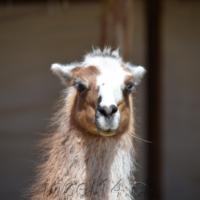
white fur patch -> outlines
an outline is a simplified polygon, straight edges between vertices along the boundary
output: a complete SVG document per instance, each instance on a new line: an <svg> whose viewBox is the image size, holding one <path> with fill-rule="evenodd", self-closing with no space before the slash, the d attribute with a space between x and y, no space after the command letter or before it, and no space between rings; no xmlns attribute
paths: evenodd
<svg viewBox="0 0 200 200"><path fill-rule="evenodd" d="M97 67L100 71L101 73L102 74L97 77L97 81L96 85L99 89L99 94L102 98L101 104L99 105L104 106L117 105L117 104L121 99L122 101L122 87L124 86L124 82L126 75L131 75L131 74L123 70L121 64L118 59L115 59L111 57L106 57L96 56L94 57L87 57L84 63L85 64L89 66L89 65L93 65Z"/></svg>
<svg viewBox="0 0 200 200"><path fill-rule="evenodd" d="M96 85L99 90L98 96L101 97L100 107L104 107L104 106L109 108L110 106L114 105L117 107L118 102L122 101L123 96L123 92L122 91L124 87L124 83L126 75L131 75L131 74L123 70L121 64L118 59L115 59L111 57L102 57L98 56L100 57L90 57L86 59L84 64L89 65L93 65L97 67L100 71L101 75L97 76L97 80ZM111 120L108 124L108 122L106 117L100 115L97 120L98 127L102 130L105 131L111 130L116 131L119 126L121 117L120 116L120 112L118 111L112 115ZM108 137L109 136L111 135L107 133ZM117 54L117 52L114 53ZM111 134L112 136L112 131Z"/></svg>

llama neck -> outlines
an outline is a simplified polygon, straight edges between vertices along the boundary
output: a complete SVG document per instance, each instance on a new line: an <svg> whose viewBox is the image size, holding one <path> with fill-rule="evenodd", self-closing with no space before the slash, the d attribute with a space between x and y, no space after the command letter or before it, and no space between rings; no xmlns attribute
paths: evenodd
<svg viewBox="0 0 200 200"><path fill-rule="evenodd" d="M111 199L129 199L128 195L130 194L131 185L130 184L130 172L134 170L133 162L132 137L127 134L120 137L122 138L105 138L101 137L95 138L86 137L82 134L78 135L71 132L65 139L65 143L60 141L63 145L63 153L60 148L57 157L57 169L54 167L51 173L55 172L54 177L51 181L53 183L59 183L61 187L60 189L62 196L65 192L65 197L71 195L73 190L73 200L82 199L102 199L106 200ZM71 188L66 191L66 186ZM59 137L60 140L63 137Z"/></svg>
<svg viewBox="0 0 200 200"><path fill-rule="evenodd" d="M101 195L103 195L103 199L128 199L126 194L130 194L130 174L133 169L133 162L132 155L133 153L131 147L131 138L127 135L123 135L120 139L110 138L102 138L94 142L88 149L85 153L86 159L87 160L86 165L86 181L90 187L93 187L94 192L96 189L96 197L93 193L95 199L100 199Z"/></svg>
<svg viewBox="0 0 200 200"><path fill-rule="evenodd" d="M45 141L49 144L48 157L47 161L39 167L40 173L37 182L33 188L33 192L38 195L33 196L32 200L37 200L41 199L46 200L50 199L54 200L58 199L58 194L60 199L68 199L69 197L73 200L84 200L99 199L108 200L110 199L127 200L131 199L130 194L131 187L130 182L130 172L134 171L132 141L132 136L128 134L124 134L119 138L105 138L101 137L97 138L87 138L82 134L78 135L72 130L66 134L61 132L54 134Z"/></svg>

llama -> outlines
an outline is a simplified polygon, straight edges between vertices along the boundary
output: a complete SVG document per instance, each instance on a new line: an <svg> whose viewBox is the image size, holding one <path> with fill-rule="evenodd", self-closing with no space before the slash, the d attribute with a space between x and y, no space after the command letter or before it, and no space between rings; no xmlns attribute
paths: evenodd
<svg viewBox="0 0 200 200"><path fill-rule="evenodd" d="M134 66L129 63L125 63L119 55L118 50L113 51L109 48L105 48L102 52L100 49L95 49L90 53L85 56L82 62L69 64L70 65L53 64L51 68L54 74L58 76L66 87L63 92L60 109L55 115L52 121L52 133L48 134L40 145L45 148L43 162L37 169L38 171L35 184L31 187L32 195L31 200L55 200L59 199L66 200L118 200L125 200L133 199L131 192L132 187L130 181L131 171L135 171L135 147L133 144L133 138L136 137L135 131L133 96L134 87L139 83L145 72L144 68L140 66Z"/></svg>

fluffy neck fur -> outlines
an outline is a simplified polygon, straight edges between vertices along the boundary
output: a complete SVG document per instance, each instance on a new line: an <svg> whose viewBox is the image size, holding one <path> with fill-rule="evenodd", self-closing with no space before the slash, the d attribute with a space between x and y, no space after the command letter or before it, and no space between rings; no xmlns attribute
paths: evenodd
<svg viewBox="0 0 200 200"><path fill-rule="evenodd" d="M56 115L53 121L55 128L52 134L48 135L41 144L42 147L46 147L45 156L44 155L45 162L38 167L37 181L32 188L32 200L55 200L60 199L81 200L116 200L114 199L123 200L133 199L130 197L131 185L130 181L131 171L135 171L134 164L134 148L132 144L134 132L133 123L133 117L131 117L129 130L120 137L106 137L92 136L79 131L69 123L70 119L69 113L72 106L72 101L68 100L72 97L67 96L63 107Z"/></svg>

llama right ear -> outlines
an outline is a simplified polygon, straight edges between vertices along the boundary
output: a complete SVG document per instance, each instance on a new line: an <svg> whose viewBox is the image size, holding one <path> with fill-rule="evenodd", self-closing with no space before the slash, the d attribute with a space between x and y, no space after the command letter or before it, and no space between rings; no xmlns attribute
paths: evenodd
<svg viewBox="0 0 200 200"><path fill-rule="evenodd" d="M139 66L135 66L130 63L126 63L126 67L131 70L132 74L133 74L134 80L135 85L138 85L141 81L141 80L146 72L147 71L143 68L145 67Z"/></svg>
<svg viewBox="0 0 200 200"><path fill-rule="evenodd" d="M81 65L77 63L73 63L68 65L63 65L56 63L54 64L52 64L51 69L55 75L56 75L60 78L62 82L65 86L69 86L71 82L73 79L74 72L73 74L72 71L72 70L76 68L78 69L73 71L77 71L80 67L76 67L79 65L79 66Z"/></svg>

